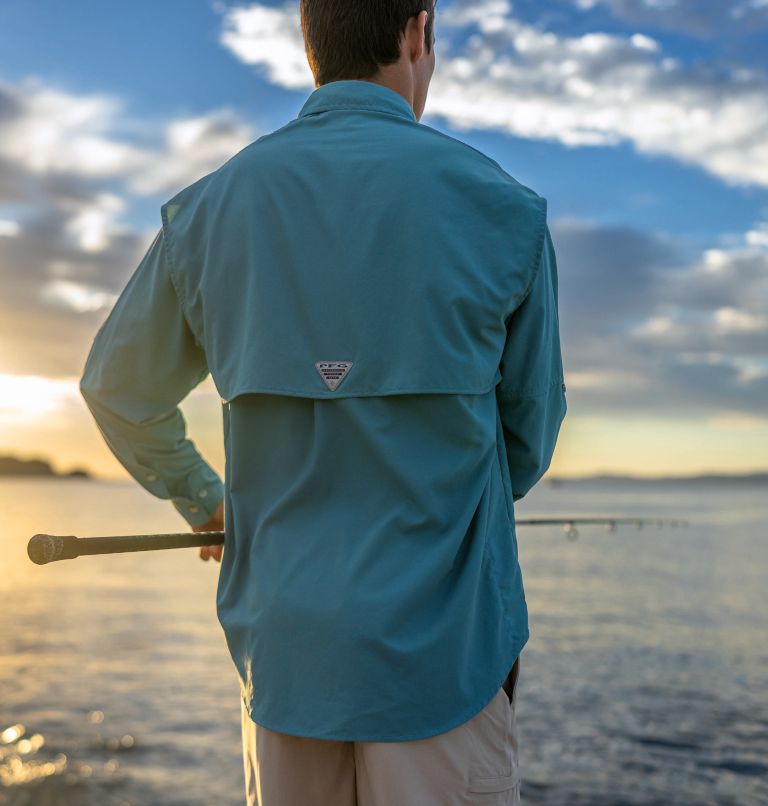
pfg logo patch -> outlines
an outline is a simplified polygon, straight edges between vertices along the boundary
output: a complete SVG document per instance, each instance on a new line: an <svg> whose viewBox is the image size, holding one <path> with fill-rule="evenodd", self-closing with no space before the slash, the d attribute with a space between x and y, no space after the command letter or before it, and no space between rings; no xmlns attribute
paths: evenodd
<svg viewBox="0 0 768 806"><path fill-rule="evenodd" d="M353 365L352 361L320 361L315 363L316 368L328 388L332 391L336 389L346 376Z"/></svg>

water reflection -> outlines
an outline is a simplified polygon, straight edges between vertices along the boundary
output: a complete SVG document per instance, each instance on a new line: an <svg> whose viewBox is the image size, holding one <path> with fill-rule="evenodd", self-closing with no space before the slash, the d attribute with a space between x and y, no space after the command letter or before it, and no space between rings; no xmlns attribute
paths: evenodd
<svg viewBox="0 0 768 806"><path fill-rule="evenodd" d="M32 732L23 724L19 723L5 727L0 734L0 803L12 806L39 805L56 806L105 806L112 803L121 806L138 806L151 801L133 800L124 791L130 787L129 777L124 774L117 754L131 750L136 742L131 734L115 736L88 729L88 725L99 725L105 720L103 711L92 711L87 714L83 724L70 724L71 735L78 735L78 740L65 740L68 753L61 750L61 740L53 748L41 732Z"/></svg>
<svg viewBox="0 0 768 806"><path fill-rule="evenodd" d="M21 723L5 728L0 735L3 744L0 747L0 784L8 787L66 771L67 761L65 754L59 754L52 760L36 758L37 752L46 744L42 734L36 732L27 738L22 738L27 730Z"/></svg>
<svg viewBox="0 0 768 806"><path fill-rule="evenodd" d="M579 539L573 542L560 526L519 528L518 541L530 615L531 637L521 665L518 716L523 803L559 806L636 804L768 804L768 656L764 640L768 625L768 592L766 588L768 501L763 491L570 490L536 489L515 506L517 517L609 515L689 517L697 527L636 529L634 524L579 526ZM195 550L92 557L35 567L26 556L26 541L33 533L118 534L179 530L179 516L164 502L155 500L134 485L36 481L0 482L0 508L6 515L0 548L0 603L14 604L0 611L0 806L240 806L243 802L239 690L214 607L218 567L200 561Z"/></svg>

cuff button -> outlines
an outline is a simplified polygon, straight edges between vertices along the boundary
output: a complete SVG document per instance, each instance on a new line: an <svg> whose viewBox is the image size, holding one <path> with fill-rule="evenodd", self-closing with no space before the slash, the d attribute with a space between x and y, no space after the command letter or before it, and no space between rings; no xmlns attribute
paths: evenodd
<svg viewBox="0 0 768 806"><path fill-rule="evenodd" d="M207 493L208 494L206 489L202 489L198 491L198 497L203 498L207 497Z"/></svg>
<svg viewBox="0 0 768 806"><path fill-rule="evenodd" d="M154 481L157 479L157 475L153 473L150 473L146 475L146 479L149 481Z"/></svg>
<svg viewBox="0 0 768 806"><path fill-rule="evenodd" d="M189 511L194 513L198 511L198 507L194 504L189 506Z"/></svg>

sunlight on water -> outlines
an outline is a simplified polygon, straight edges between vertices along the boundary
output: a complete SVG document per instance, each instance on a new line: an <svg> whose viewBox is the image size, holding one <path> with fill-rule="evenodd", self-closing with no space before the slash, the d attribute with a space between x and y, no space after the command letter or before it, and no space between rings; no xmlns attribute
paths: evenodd
<svg viewBox="0 0 768 806"><path fill-rule="evenodd" d="M44 791L59 792L59 783L67 789L91 779L106 780L114 787L116 777L119 782L120 762L113 754L133 747L133 737L127 734L119 737L84 733L79 741L69 742L68 753L46 748L46 737L40 733L29 733L25 725L19 723L6 727L0 734L0 784L7 790L14 788L39 795ZM89 722L96 723L103 721L103 712L92 712L88 716ZM50 782L53 788L41 789L44 779L57 777L59 781ZM90 763L77 758L80 751L87 749ZM5 795L0 794L0 803L12 802ZM102 718L94 719L93 714L100 714ZM93 760L95 755L99 755L99 761ZM25 802L19 797L18 803ZM34 784L33 789L26 785Z"/></svg>
<svg viewBox="0 0 768 806"><path fill-rule="evenodd" d="M567 485L553 490L541 485L515 506L516 516L620 516L689 519L689 527L634 526L517 527L519 550L530 615L531 638L521 657L518 710L523 801L531 804L611 806L618 804L768 804L768 647L764 641L768 628L768 497L763 490L590 488ZM238 684L214 607L219 564L201 562L195 549L85 557L36 567L26 555L27 540L36 532L85 536L188 530L170 504L153 498L135 484L81 480L5 479L0 480L0 506L3 512L0 587L0 806L239 806L244 802Z"/></svg>
<svg viewBox="0 0 768 806"><path fill-rule="evenodd" d="M215 590L219 564L201 562L195 549L85 557L37 566L26 557L26 542L35 533L87 536L189 530L169 503L156 500L131 483L112 483L81 480L39 480L0 479L0 505L5 513L0 589L4 607L0 640L0 805L75 804L79 806L180 803L241 803L242 773L239 738L239 693L235 674L215 613ZM204 775L203 760L212 751L221 753L214 781ZM232 797L220 797L220 774L229 781Z"/></svg>
<svg viewBox="0 0 768 806"><path fill-rule="evenodd" d="M35 756L45 743L45 738L39 733L32 734L29 738L19 738L25 735L25 725L18 724L3 730L2 741L6 746L0 746L0 782L6 787L25 783L56 774L62 774L67 771L67 756L63 753L58 753L51 762ZM87 773L91 772L90 766Z"/></svg>

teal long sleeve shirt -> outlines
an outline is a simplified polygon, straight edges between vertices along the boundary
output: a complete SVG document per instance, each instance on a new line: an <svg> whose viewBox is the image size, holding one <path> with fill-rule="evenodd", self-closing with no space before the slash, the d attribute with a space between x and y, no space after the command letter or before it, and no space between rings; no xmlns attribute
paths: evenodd
<svg viewBox="0 0 768 806"><path fill-rule="evenodd" d="M417 121L410 106L397 92L372 82L349 80L322 85L310 95L296 119L259 139L163 204L158 234L96 337L81 378L81 391L113 453L150 493L171 500L191 525L207 521L224 496L225 540L215 604L250 716L255 722L282 733L338 740L397 741L423 738L450 730L478 713L495 695L530 635L514 520L514 506L548 469L566 409L558 314L557 266L543 199L480 152ZM177 403L210 372L222 400L226 470L223 484L189 441Z"/></svg>

